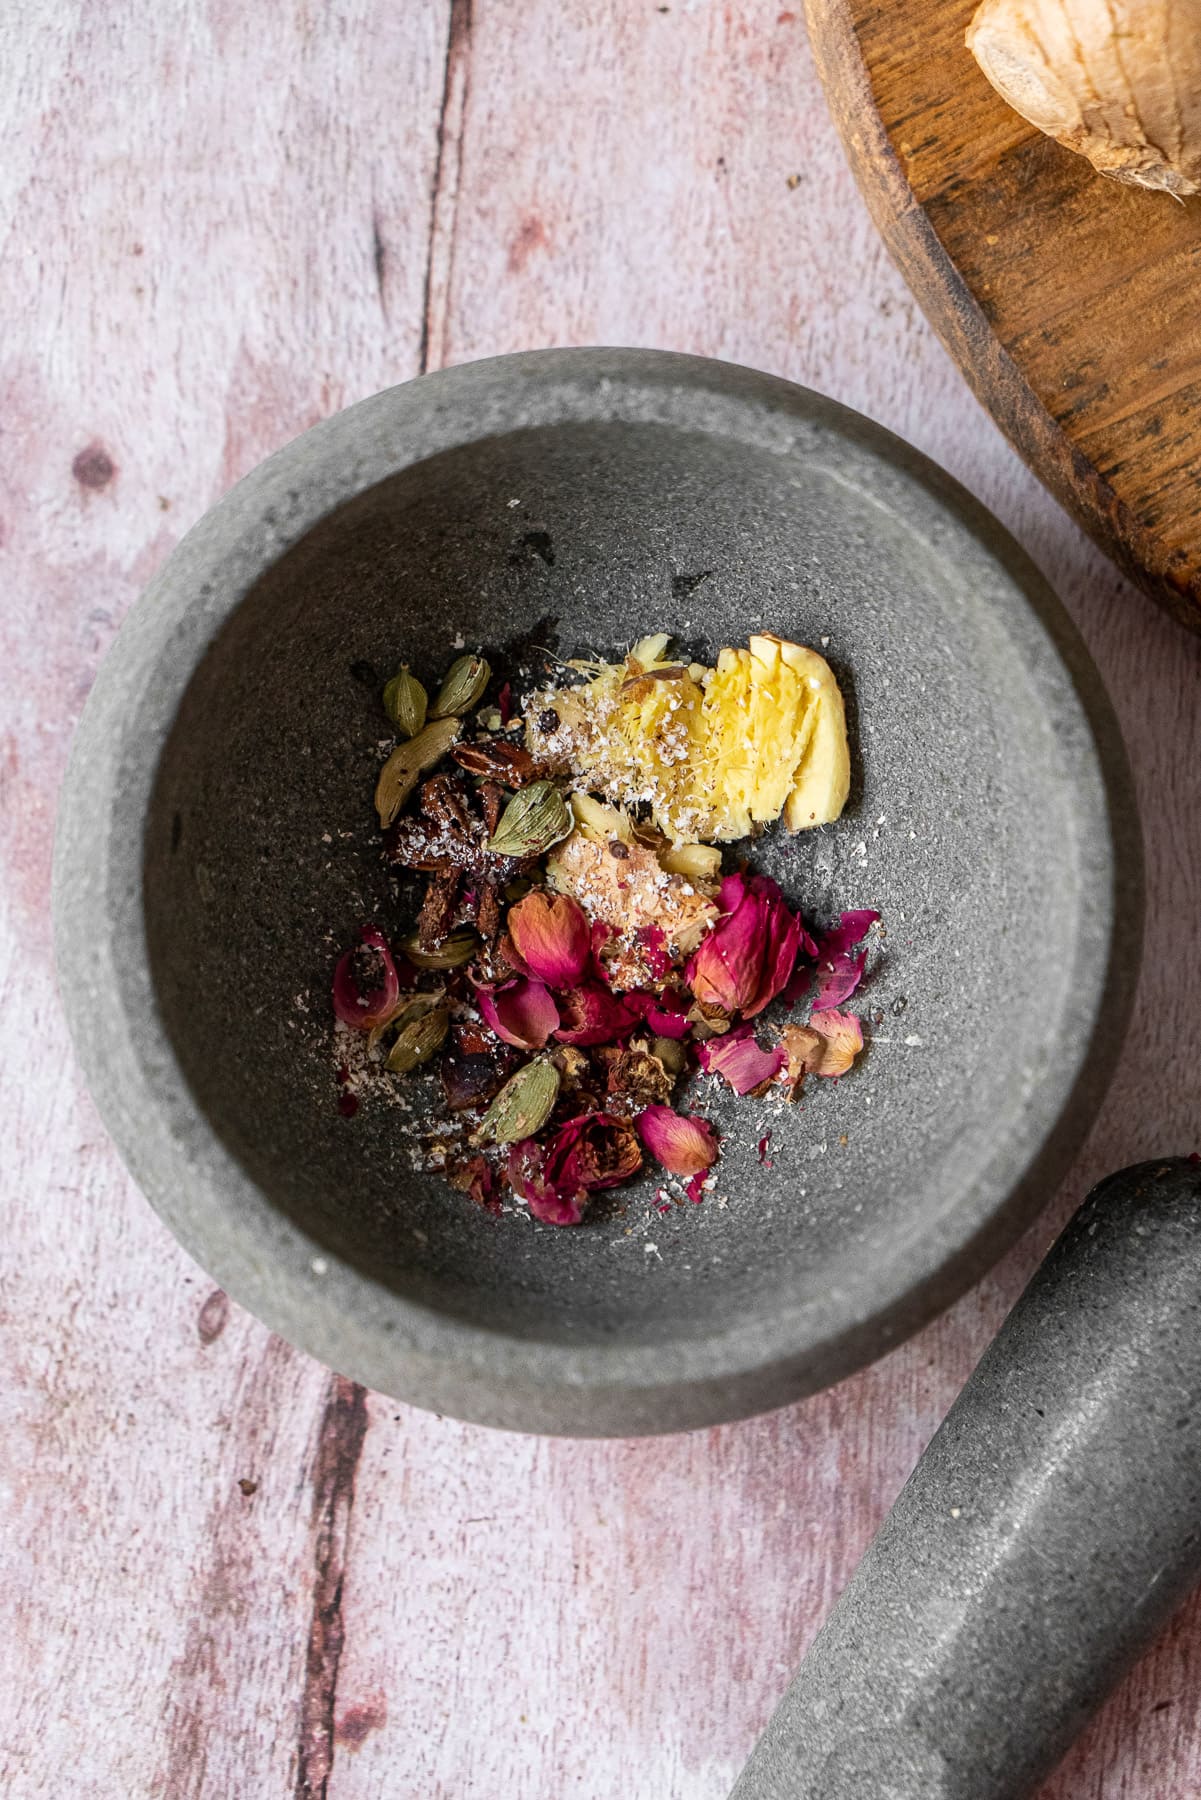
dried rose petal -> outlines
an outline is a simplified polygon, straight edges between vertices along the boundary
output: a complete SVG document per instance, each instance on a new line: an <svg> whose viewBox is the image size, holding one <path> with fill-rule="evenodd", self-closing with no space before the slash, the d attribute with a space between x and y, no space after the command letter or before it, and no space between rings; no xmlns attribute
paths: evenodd
<svg viewBox="0 0 1201 1800"><path fill-rule="evenodd" d="M602 958L602 949L615 935L613 929L607 922L598 919L591 922L591 973L594 978L608 988L611 984L608 970Z"/></svg>
<svg viewBox="0 0 1201 1800"><path fill-rule="evenodd" d="M510 1184L515 1194L526 1202L532 1215L543 1222L554 1225L575 1225L580 1223L589 1197L586 1189L570 1192L561 1191L547 1177L545 1170L545 1151L535 1139L527 1139L510 1146L507 1167Z"/></svg>
<svg viewBox="0 0 1201 1800"><path fill-rule="evenodd" d="M787 1062L787 1055L781 1046L767 1052L759 1046L749 1028L743 1027L729 1035L709 1040L699 1046L698 1053L702 1068L707 1072L721 1075L737 1094L744 1095L763 1083L774 1079Z"/></svg>
<svg viewBox="0 0 1201 1800"><path fill-rule="evenodd" d="M586 982L564 993L560 1002L560 1026L554 1035L562 1042L584 1047L612 1042L628 1034L644 1017L646 996L618 996L596 983Z"/></svg>
<svg viewBox="0 0 1201 1800"><path fill-rule="evenodd" d="M388 1020L396 1009L399 1000L400 988L397 970L384 936L374 925L360 927L358 944L340 957L335 968L332 989L333 1009L338 1020L357 1029L370 1030Z"/></svg>
<svg viewBox="0 0 1201 1800"><path fill-rule="evenodd" d="M534 889L511 907L507 919L508 937L525 966L533 976L555 988L570 988L581 980L588 971L592 953L591 934L586 916L580 904L570 896Z"/></svg>
<svg viewBox="0 0 1201 1800"><path fill-rule="evenodd" d="M497 1190L496 1172L483 1155L475 1155L462 1164L451 1167L447 1173L451 1185L460 1191L466 1193L474 1202L493 1214L499 1214L503 1208Z"/></svg>
<svg viewBox="0 0 1201 1800"><path fill-rule="evenodd" d="M794 1100L798 1097L805 1076L819 1069L824 1053L824 1040L816 1031L802 1025L786 1024L781 1028L780 1036L786 1057L786 1071L782 1080L788 1098Z"/></svg>
<svg viewBox="0 0 1201 1800"><path fill-rule="evenodd" d="M665 988L657 1000L649 1005L646 1012L646 1024L657 1036L680 1040L689 1034L690 1027L687 999L679 989Z"/></svg>
<svg viewBox="0 0 1201 1800"><path fill-rule="evenodd" d="M817 944L818 982L815 1003L820 1009L834 1007L852 995L860 984L864 970L864 957L855 958L849 953L863 940L871 926L881 917L876 911L864 909L842 913L837 925L819 939Z"/></svg>
<svg viewBox="0 0 1201 1800"><path fill-rule="evenodd" d="M712 1126L698 1115L682 1115L665 1105L651 1105L639 1114L635 1121L636 1128L644 1145L669 1172L678 1176L692 1176L709 1167L718 1157L718 1143Z"/></svg>
<svg viewBox="0 0 1201 1800"><path fill-rule="evenodd" d="M653 978L661 981L671 974L673 967L672 959L667 947L666 935L662 927L657 925L647 925L635 931L635 941L643 951L646 964Z"/></svg>
<svg viewBox="0 0 1201 1800"><path fill-rule="evenodd" d="M490 992L480 989L477 1001L481 1015L490 1028L506 1043L522 1049L542 1049L559 1024L559 1010L548 988L540 981L520 978L509 986Z"/></svg>
<svg viewBox="0 0 1201 1800"><path fill-rule="evenodd" d="M734 874L723 879L718 899L724 916L699 946L687 967L687 979L698 1000L747 1017L755 1016L785 987L794 970L804 930L800 921L789 909L777 884L767 876Z"/></svg>
<svg viewBox="0 0 1201 1800"><path fill-rule="evenodd" d="M821 1010L811 1014L810 1025L825 1040L822 1057L814 1072L820 1076L837 1077L849 1071L863 1046L863 1037L860 1021L856 1015L835 1010Z"/></svg>

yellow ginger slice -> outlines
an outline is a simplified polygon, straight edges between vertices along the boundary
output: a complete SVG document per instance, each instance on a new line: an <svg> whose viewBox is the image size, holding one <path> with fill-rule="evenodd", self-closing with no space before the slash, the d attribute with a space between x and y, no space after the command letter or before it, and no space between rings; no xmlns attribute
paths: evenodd
<svg viewBox="0 0 1201 1800"><path fill-rule="evenodd" d="M679 846L736 839L784 814L787 829L795 832L837 818L846 802L850 770L842 696L829 665L816 652L768 634L756 634L745 649L724 648L714 669L668 661L665 636L641 639L622 665L591 665L592 680L582 686L539 694L527 710L529 748L559 772L570 774L620 806L649 805L656 826Z"/></svg>

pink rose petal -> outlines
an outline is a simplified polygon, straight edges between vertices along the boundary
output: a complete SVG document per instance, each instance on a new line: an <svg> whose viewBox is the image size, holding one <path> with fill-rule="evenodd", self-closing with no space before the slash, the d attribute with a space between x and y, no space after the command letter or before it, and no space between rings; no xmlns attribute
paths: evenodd
<svg viewBox="0 0 1201 1800"><path fill-rule="evenodd" d="M509 986L493 992L478 990L477 1001L482 1017L494 1033L506 1043L519 1048L533 1050L543 1048L559 1023L559 1010L548 988L541 982L520 978Z"/></svg>
<svg viewBox="0 0 1201 1800"><path fill-rule="evenodd" d="M571 897L535 888L511 908L507 917L508 937L523 965L533 976L555 988L569 988L582 980L589 968L592 952L591 934L586 916L577 901Z"/></svg>
<svg viewBox="0 0 1201 1800"><path fill-rule="evenodd" d="M687 1036L691 1027L686 999L679 990L667 988L663 990L657 1002L653 1000L646 1010L646 1024L657 1036L678 1040Z"/></svg>
<svg viewBox="0 0 1201 1800"><path fill-rule="evenodd" d="M705 1072L720 1074L738 1095L744 1095L763 1082L773 1080L787 1062L786 1052L779 1046L769 1051L760 1048L747 1026L727 1035L707 1040L698 1047L698 1057Z"/></svg>
<svg viewBox="0 0 1201 1800"><path fill-rule="evenodd" d="M582 1188L569 1192L559 1189L546 1175L544 1149L535 1139L527 1139L510 1146L507 1164L510 1183L514 1193L526 1202L531 1213L542 1222L554 1225L575 1225L580 1223L588 1200L588 1191Z"/></svg>
<svg viewBox="0 0 1201 1800"><path fill-rule="evenodd" d="M332 987L332 999L335 1015L341 1022L357 1029L370 1030L387 1022L397 1009L400 993L399 977L385 937L374 925L363 925L358 933L359 943L340 957L335 968Z"/></svg>
<svg viewBox="0 0 1201 1800"><path fill-rule="evenodd" d="M794 969L804 933L801 921L790 911L777 884L766 876L734 874L724 878L717 898L724 916L702 942L687 966L687 980L697 998L732 1015L740 1011L746 1018L756 1015L788 984Z"/></svg>
<svg viewBox="0 0 1201 1800"><path fill-rule="evenodd" d="M661 981L671 974L673 965L667 946L666 935L661 926L649 925L636 930L635 941L643 951L645 961L653 978Z"/></svg>
<svg viewBox="0 0 1201 1800"><path fill-rule="evenodd" d="M819 939L817 948L818 980L815 1003L819 1009L832 1008L849 998L857 989L863 976L865 959L852 957L850 953L861 942L880 915L873 910L843 912L837 925Z"/></svg>
<svg viewBox="0 0 1201 1800"><path fill-rule="evenodd" d="M824 1041L821 1060L812 1071L820 1076L837 1077L847 1072L864 1045L860 1021L856 1015L835 1010L822 1010L813 1012L809 1022L810 1028L818 1033Z"/></svg>
<svg viewBox="0 0 1201 1800"><path fill-rule="evenodd" d="M682 1177L695 1175L711 1166L718 1156L718 1141L711 1125L699 1115L681 1115L666 1105L651 1105L636 1117L635 1126L644 1145L669 1172Z"/></svg>
<svg viewBox="0 0 1201 1800"><path fill-rule="evenodd" d="M561 1024L555 1035L562 1042L581 1047L594 1046L615 1041L626 1035L643 1019L646 1008L646 995L616 995L596 982L585 982L563 994L560 1004Z"/></svg>

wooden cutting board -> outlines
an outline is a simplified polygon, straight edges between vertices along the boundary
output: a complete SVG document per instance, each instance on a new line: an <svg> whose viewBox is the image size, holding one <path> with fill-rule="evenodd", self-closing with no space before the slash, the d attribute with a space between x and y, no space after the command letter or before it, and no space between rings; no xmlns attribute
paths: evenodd
<svg viewBox="0 0 1201 1800"><path fill-rule="evenodd" d="M804 0L814 52L832 110L872 214L921 304L981 399L1039 477L1113 558L1189 627L1201 631L1201 198L1186 204L1101 179L1084 159L1048 140L1006 106L984 78L963 43L973 0Z"/></svg>

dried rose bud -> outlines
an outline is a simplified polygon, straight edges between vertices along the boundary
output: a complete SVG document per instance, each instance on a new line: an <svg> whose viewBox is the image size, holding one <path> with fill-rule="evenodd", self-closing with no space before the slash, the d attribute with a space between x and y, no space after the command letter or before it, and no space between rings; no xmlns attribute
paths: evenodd
<svg viewBox="0 0 1201 1800"><path fill-rule="evenodd" d="M383 692L383 704L390 720L404 736L411 739L417 736L425 727L428 704L428 697L424 686L411 672L408 665L404 665L398 674L387 683Z"/></svg>
<svg viewBox="0 0 1201 1800"><path fill-rule="evenodd" d="M606 1103L612 1112L625 1116L636 1115L648 1106L665 1103L671 1098L675 1078L661 1061L646 1048L640 1045L627 1048L614 1046L598 1049L596 1055L606 1069Z"/></svg>
<svg viewBox="0 0 1201 1800"><path fill-rule="evenodd" d="M511 908L507 919L508 937L525 967L537 978L556 988L570 988L583 979L591 960L591 935L587 918L578 902L568 895L551 893L543 889L534 889Z"/></svg>
<svg viewBox="0 0 1201 1800"><path fill-rule="evenodd" d="M542 855L570 833L573 828L573 814L557 788L550 781L540 780L522 788L507 805L488 847L494 854L523 859Z"/></svg>
<svg viewBox="0 0 1201 1800"><path fill-rule="evenodd" d="M478 990L477 1001L482 1018L494 1033L505 1042L519 1048L531 1050L543 1048L558 1026L560 1014L553 996L543 982L521 978L509 985L493 992Z"/></svg>
<svg viewBox="0 0 1201 1800"><path fill-rule="evenodd" d="M430 719L439 720L454 715L461 716L471 711L482 696L491 674L490 666L481 656L467 655L456 660L450 669L429 712Z"/></svg>
<svg viewBox="0 0 1201 1800"><path fill-rule="evenodd" d="M592 1192L610 1188L631 1177L642 1165L642 1153L630 1121L603 1113L587 1113L570 1120L559 1130L548 1148L547 1170L553 1180L565 1186L576 1185Z"/></svg>
<svg viewBox="0 0 1201 1800"><path fill-rule="evenodd" d="M475 1146L492 1142L503 1146L537 1134L550 1118L559 1090L559 1072L548 1058L540 1057L525 1065L500 1090L470 1141Z"/></svg>
<svg viewBox="0 0 1201 1800"><path fill-rule="evenodd" d="M818 986L814 1004L821 1010L838 1006L856 991L862 978L865 958L853 958L850 953L863 940L871 926L881 917L876 911L865 910L842 912L837 925L817 940L816 959L818 967Z"/></svg>
<svg viewBox="0 0 1201 1800"><path fill-rule="evenodd" d="M387 1066L393 1073L407 1073L431 1059L441 1047L447 1035L449 1020L447 1009L443 1006L438 1006L411 1019L403 1025L394 1042L387 1058Z"/></svg>
<svg viewBox="0 0 1201 1800"><path fill-rule="evenodd" d="M584 1047L610 1043L625 1036L642 1020L645 1010L645 996L635 995L618 996L595 982L586 982L567 991L561 998L559 1005L561 1024L555 1035L561 1042Z"/></svg>
<svg viewBox="0 0 1201 1800"><path fill-rule="evenodd" d="M513 1192L526 1201L532 1214L543 1222L558 1225L579 1224L591 1193L614 1186L636 1173L642 1162L642 1152L630 1122L599 1113L581 1114L564 1125L546 1147L532 1141L515 1143L509 1152L508 1171Z"/></svg>
<svg viewBox="0 0 1201 1800"><path fill-rule="evenodd" d="M818 1010L811 1015L810 1026L824 1041L822 1057L814 1072L820 1076L837 1077L849 1071L863 1046L861 1023L856 1015L835 1010Z"/></svg>
<svg viewBox="0 0 1201 1800"><path fill-rule="evenodd" d="M375 926L365 925L359 931L359 943L340 958L335 968L332 989L334 1014L343 1023L355 1028L369 1031L389 1020L397 1010L400 992L398 974L385 937Z"/></svg>
<svg viewBox="0 0 1201 1800"><path fill-rule="evenodd" d="M711 1166L718 1156L718 1142L712 1126L698 1115L682 1115L665 1105L651 1105L637 1116L635 1125L643 1144L665 1169L677 1176L690 1177Z"/></svg>
<svg viewBox="0 0 1201 1800"><path fill-rule="evenodd" d="M698 1042L727 1033L732 1028L733 1020L722 1008L714 1004L694 1000L687 1014L695 1038Z"/></svg>
<svg viewBox="0 0 1201 1800"><path fill-rule="evenodd" d="M724 878L717 900L724 916L703 941L688 964L687 979L698 1000L721 1007L728 1014L740 1012L747 1017L755 1016L786 985L794 969L802 937L802 924L790 911L777 884L768 877L736 874Z"/></svg>
<svg viewBox="0 0 1201 1800"><path fill-rule="evenodd" d="M744 1095L775 1078L787 1064L787 1054L781 1046L767 1052L758 1045L749 1027L743 1027L728 1035L710 1040L699 1046L698 1055L702 1067L706 1072L719 1074L737 1094Z"/></svg>

